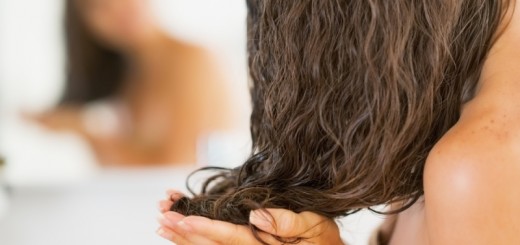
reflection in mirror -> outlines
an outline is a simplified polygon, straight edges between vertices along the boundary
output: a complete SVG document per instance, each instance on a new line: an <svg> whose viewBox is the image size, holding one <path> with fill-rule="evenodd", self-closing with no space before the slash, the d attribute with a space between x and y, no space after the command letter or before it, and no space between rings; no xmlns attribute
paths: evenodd
<svg viewBox="0 0 520 245"><path fill-rule="evenodd" d="M156 202L164 196L164 190L168 188L183 189L187 174L201 165L233 166L240 163L249 152L248 112L250 108L245 57L245 7L242 1L231 1L225 4L211 0L68 0L49 1L30 0L0 0L0 154L5 160L5 168L0 168L0 244L53 244L57 245L124 244L159 244L162 239L155 234Z"/></svg>
<svg viewBox="0 0 520 245"><path fill-rule="evenodd" d="M166 33L156 21L148 1L138 0L68 0L65 8L66 82L63 96L58 106L43 113L34 114L29 117L47 128L56 131L68 130L80 134L89 144L101 164L131 165L185 163L196 162L198 140L214 131L227 131L236 127L231 92L223 74L217 67L214 57L204 48L178 39Z"/></svg>

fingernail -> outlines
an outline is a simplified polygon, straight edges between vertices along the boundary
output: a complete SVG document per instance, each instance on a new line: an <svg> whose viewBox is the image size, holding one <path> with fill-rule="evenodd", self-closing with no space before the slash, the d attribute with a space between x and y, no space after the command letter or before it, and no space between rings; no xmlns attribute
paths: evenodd
<svg viewBox="0 0 520 245"><path fill-rule="evenodd" d="M160 212L164 212L167 211L162 202L159 202L158 205L158 209Z"/></svg>
<svg viewBox="0 0 520 245"><path fill-rule="evenodd" d="M188 232L189 232L193 231L192 227L183 221L180 221L180 222L176 224L182 229Z"/></svg>
<svg viewBox="0 0 520 245"><path fill-rule="evenodd" d="M255 210L250 213L250 223L261 229L268 229L272 227L272 224L270 216L264 212L263 211Z"/></svg>
<svg viewBox="0 0 520 245"><path fill-rule="evenodd" d="M170 221L170 220L165 218L163 215L159 215L157 218L158 221L161 225L166 226L172 228L175 226L175 222Z"/></svg>
<svg viewBox="0 0 520 245"><path fill-rule="evenodd" d="M169 200L174 202L182 197L182 194L176 191L167 191L167 196Z"/></svg>
<svg viewBox="0 0 520 245"><path fill-rule="evenodd" d="M162 228L159 228L156 233L160 236L168 240L172 240L174 237L173 233L169 232L168 232Z"/></svg>

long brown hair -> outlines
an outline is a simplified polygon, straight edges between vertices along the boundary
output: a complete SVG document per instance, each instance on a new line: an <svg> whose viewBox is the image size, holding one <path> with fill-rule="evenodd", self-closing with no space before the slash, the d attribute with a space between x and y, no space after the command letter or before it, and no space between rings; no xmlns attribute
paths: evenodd
<svg viewBox="0 0 520 245"><path fill-rule="evenodd" d="M67 65L66 70L66 84L64 93L61 103L66 104L80 104L100 99L108 98L116 94L121 88L123 84L123 75L125 67L124 59L120 53L100 43L96 37L89 30L81 16L77 0L66 0L65 22L66 52Z"/></svg>
<svg viewBox="0 0 520 245"><path fill-rule="evenodd" d="M412 205L423 193L422 177L426 158L434 145L459 119L462 104L473 96L485 59L492 45L508 3L495 0L349 0L248 0L248 41L249 63L252 85L253 112L251 118L251 130L253 141L253 154L240 168L222 171L207 182L200 194L191 199L182 198L171 209L189 215L199 215L240 224L248 224L249 210L259 208L286 208L297 212L311 211L333 219L361 209L399 201L408 203L400 211Z"/></svg>

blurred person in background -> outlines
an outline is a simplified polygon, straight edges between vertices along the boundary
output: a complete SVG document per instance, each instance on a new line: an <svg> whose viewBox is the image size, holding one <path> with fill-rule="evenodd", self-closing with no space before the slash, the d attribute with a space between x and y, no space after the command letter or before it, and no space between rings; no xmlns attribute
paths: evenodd
<svg viewBox="0 0 520 245"><path fill-rule="evenodd" d="M87 140L102 165L115 165L138 166L153 164L192 163L196 162L198 140L211 132L231 130L234 126L234 115L230 108L231 98L225 81L213 62L210 54L201 48L178 40L168 35L156 22L148 0L67 0L65 23L66 28L67 78L65 91L60 103L55 109L29 117L50 129L56 131L74 131Z"/></svg>

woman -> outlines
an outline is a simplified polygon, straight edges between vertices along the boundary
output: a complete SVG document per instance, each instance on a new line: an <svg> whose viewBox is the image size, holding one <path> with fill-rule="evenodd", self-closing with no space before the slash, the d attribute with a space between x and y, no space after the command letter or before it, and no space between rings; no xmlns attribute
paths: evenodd
<svg viewBox="0 0 520 245"><path fill-rule="evenodd" d="M161 202L160 236L179 244L287 244L295 241L304 244L342 244L334 218L381 204L390 205L388 220L377 233L372 243L400 245L520 244L520 193L513 187L520 184L520 99L520 48L520 6L513 1L482 0L418 1L357 0L351 1L317 0L286 1L282 0L249 0L249 63L254 86L252 90L254 106L252 118L253 155L241 168L223 172L211 179L199 195L189 199L170 191L168 200Z"/></svg>
<svg viewBox="0 0 520 245"><path fill-rule="evenodd" d="M57 108L37 116L36 119L44 125L54 130L71 130L80 134L89 141L100 162L106 164L135 165L177 163L195 163L197 141L212 131L221 131L233 128L234 119L231 114L229 92L210 55L202 49L168 36L157 24L152 14L148 0L70 0L66 2L67 82L63 99Z"/></svg>

